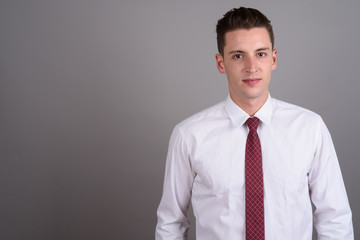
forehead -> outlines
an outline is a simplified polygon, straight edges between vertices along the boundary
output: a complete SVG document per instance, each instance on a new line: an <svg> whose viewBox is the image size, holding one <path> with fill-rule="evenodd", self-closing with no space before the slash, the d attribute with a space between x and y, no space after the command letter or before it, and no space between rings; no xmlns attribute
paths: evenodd
<svg viewBox="0 0 360 240"><path fill-rule="evenodd" d="M232 31L230 31L225 34L225 41L224 52L236 50L249 51L256 49L263 48L267 48L271 49L272 45L268 31L263 27L259 28L243 29L239 29Z"/></svg>

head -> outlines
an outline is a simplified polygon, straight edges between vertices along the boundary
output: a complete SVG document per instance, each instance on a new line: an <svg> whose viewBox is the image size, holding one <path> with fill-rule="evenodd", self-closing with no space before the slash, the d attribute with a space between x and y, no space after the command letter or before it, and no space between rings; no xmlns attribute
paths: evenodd
<svg viewBox="0 0 360 240"><path fill-rule="evenodd" d="M219 52L216 56L217 67L220 73L226 74L228 80L230 96L234 102L251 115L255 113L265 102L268 96L268 89L271 77L271 73L276 67L276 57L277 51L274 47L274 38L272 28L268 19L256 9L238 8L240 9L234 9L224 15L224 17L218 21L217 28L217 36ZM244 108L252 108L248 111Z"/></svg>
<svg viewBox="0 0 360 240"><path fill-rule="evenodd" d="M219 53L223 56L224 52L224 46L226 45L225 34L228 32L233 31L239 29L246 29L248 30L252 28L260 28L262 27L266 29L269 35L271 42L273 50L274 48L274 35L272 27L270 20L258 10L251 8L239 7L241 8L235 8L226 13L218 22L216 28L218 49Z"/></svg>

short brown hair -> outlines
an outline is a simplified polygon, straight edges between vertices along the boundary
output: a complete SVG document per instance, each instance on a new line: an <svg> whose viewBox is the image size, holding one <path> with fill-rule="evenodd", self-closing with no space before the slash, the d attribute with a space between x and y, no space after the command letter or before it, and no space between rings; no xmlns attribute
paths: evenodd
<svg viewBox="0 0 360 240"><path fill-rule="evenodd" d="M225 39L225 35L227 32L239 29L249 29L257 27L265 27L269 34L272 45L272 48L274 48L274 35L271 23L266 16L259 11L255 9L251 8L239 7L241 8L235 8L226 13L218 22L216 27L218 51L223 57L224 53Z"/></svg>

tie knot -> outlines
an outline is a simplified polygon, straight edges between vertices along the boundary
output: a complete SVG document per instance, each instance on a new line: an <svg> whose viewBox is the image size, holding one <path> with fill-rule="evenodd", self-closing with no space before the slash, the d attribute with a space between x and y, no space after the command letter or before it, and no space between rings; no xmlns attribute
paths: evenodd
<svg viewBox="0 0 360 240"><path fill-rule="evenodd" d="M246 122L247 126L249 127L250 131L256 131L259 124L259 119L256 117L251 117L253 118L248 118L248 120Z"/></svg>

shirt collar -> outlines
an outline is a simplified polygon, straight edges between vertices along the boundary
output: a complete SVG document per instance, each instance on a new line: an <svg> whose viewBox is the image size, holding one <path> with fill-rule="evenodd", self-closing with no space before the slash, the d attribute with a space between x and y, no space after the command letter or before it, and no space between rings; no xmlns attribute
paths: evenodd
<svg viewBox="0 0 360 240"><path fill-rule="evenodd" d="M250 116L242 109L237 105L234 103L229 94L227 98L225 101L225 108L231 120L235 126L242 126ZM270 93L264 105L255 113L254 117L256 117L260 119L260 121L267 125L271 123L271 119L273 111L272 100Z"/></svg>

